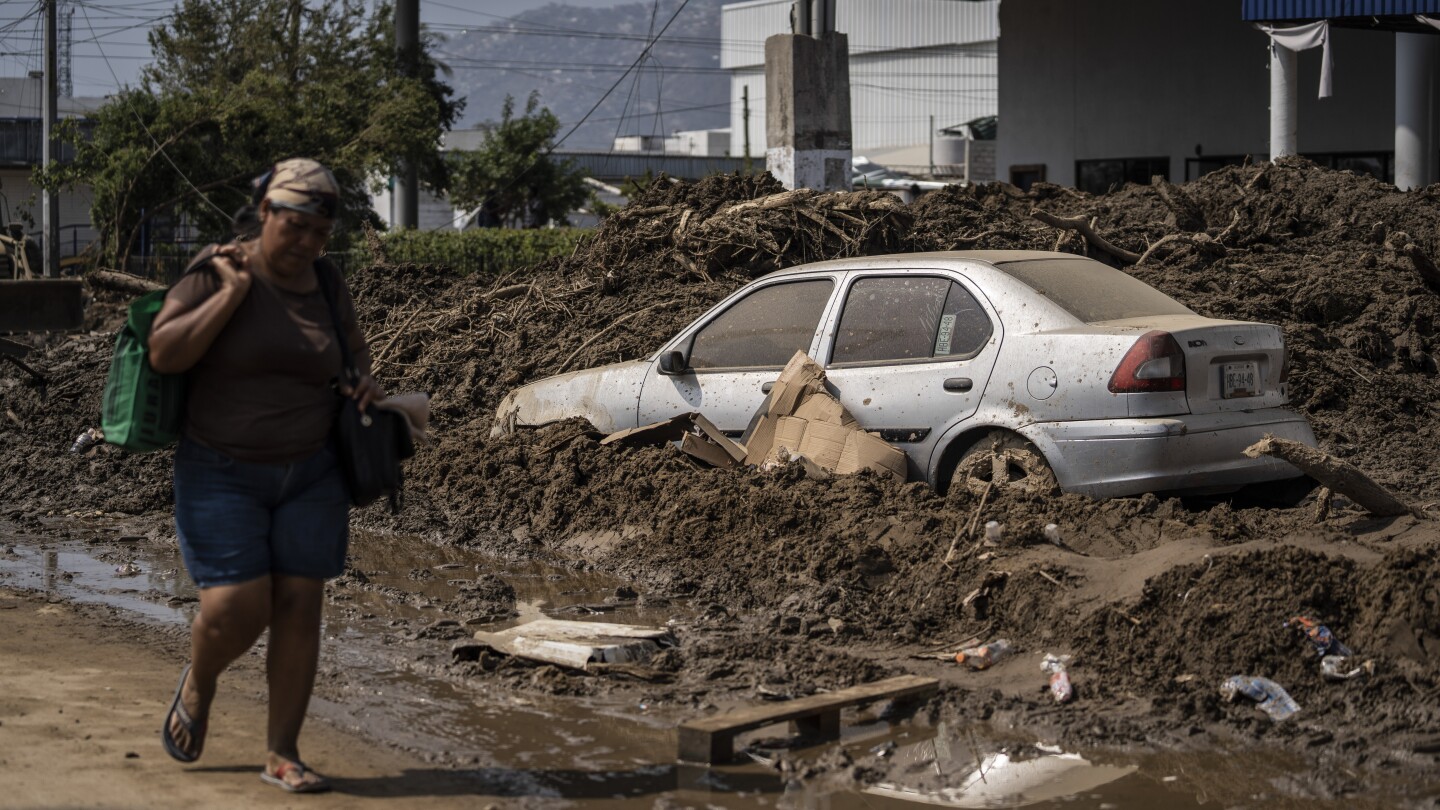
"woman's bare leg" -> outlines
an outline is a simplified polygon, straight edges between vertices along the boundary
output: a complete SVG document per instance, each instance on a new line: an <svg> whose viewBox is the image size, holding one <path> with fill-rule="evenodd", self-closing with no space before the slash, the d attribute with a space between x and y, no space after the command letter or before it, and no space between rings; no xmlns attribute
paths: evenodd
<svg viewBox="0 0 1440 810"><path fill-rule="evenodd" d="M269 689L268 757L267 772L274 773L285 760L299 762L298 738L307 712L318 664L324 584L320 579L278 575L273 576L270 613L271 621L267 666ZM286 775L288 780L299 781L299 777ZM306 780L319 778L306 774Z"/></svg>
<svg viewBox="0 0 1440 810"><path fill-rule="evenodd" d="M207 717L216 690L218 678L225 668L252 646L271 620L272 590L271 577L267 575L242 583L200 589L200 610L192 624L192 651L190 672L182 691L182 703L191 718L200 721ZM171 723L171 735L182 750L193 751L195 745L176 717Z"/></svg>

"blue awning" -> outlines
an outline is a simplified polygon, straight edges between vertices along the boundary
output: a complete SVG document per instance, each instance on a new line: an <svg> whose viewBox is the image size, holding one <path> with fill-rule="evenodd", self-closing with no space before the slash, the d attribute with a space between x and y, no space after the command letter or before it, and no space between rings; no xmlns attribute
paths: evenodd
<svg viewBox="0 0 1440 810"><path fill-rule="evenodd" d="M1417 26L1412 17L1417 14L1440 17L1440 0L1242 0L1242 20L1259 22L1297 22L1327 19L1336 25L1388 28Z"/></svg>

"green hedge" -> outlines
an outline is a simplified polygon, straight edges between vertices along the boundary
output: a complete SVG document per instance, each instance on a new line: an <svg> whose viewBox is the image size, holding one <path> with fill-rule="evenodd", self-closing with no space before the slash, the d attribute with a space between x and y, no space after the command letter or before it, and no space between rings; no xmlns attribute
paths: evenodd
<svg viewBox="0 0 1440 810"><path fill-rule="evenodd" d="M435 231L403 230L379 234L389 262L445 265L463 273L498 276L533 265L551 257L569 256L583 239L592 233L593 229L581 228L507 229L483 228L466 230L439 230Z"/></svg>

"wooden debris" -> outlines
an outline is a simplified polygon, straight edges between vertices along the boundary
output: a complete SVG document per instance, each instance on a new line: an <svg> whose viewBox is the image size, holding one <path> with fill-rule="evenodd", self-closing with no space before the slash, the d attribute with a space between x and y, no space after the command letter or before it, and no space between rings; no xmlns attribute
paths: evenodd
<svg viewBox="0 0 1440 810"><path fill-rule="evenodd" d="M534 286L529 283L522 283L499 288L488 292L481 296L482 300L504 300L517 297L531 290Z"/></svg>
<svg viewBox="0 0 1440 810"><path fill-rule="evenodd" d="M911 703L928 699L938 692L938 679L915 676L900 676L882 681L773 704L752 706L683 723L678 730L678 754L682 761L716 764L727 762L734 756L733 741L741 733L771 725L793 721L804 735L813 739L837 739L840 732L840 713L843 708L886 700Z"/></svg>
<svg viewBox="0 0 1440 810"><path fill-rule="evenodd" d="M1116 614L1130 622L1136 626L1141 626L1142 621L1130 615L1117 607L1112 606L1111 609Z"/></svg>
<svg viewBox="0 0 1440 810"><path fill-rule="evenodd" d="M1268 435L1244 450L1246 457L1253 458L1268 455L1288 462L1333 491L1345 496L1375 516L1382 517L1405 515L1424 516L1419 511L1403 502L1351 464L1319 450L1295 441Z"/></svg>
<svg viewBox="0 0 1440 810"><path fill-rule="evenodd" d="M1181 231L1192 232L1204 231L1206 225L1203 209L1181 189L1170 184L1163 176L1157 175L1152 178L1152 186L1171 213L1170 224Z"/></svg>
<svg viewBox="0 0 1440 810"><path fill-rule="evenodd" d="M86 274L86 280L93 286L130 294L139 295L158 290L165 289L165 285L142 277L116 271L97 269Z"/></svg>
<svg viewBox="0 0 1440 810"><path fill-rule="evenodd" d="M1440 292L1440 270L1433 261L1419 246L1412 243L1405 246L1403 252L1411 261L1425 285L1433 291Z"/></svg>
<svg viewBox="0 0 1440 810"><path fill-rule="evenodd" d="M1057 229L1076 231L1082 235L1091 245L1128 263L1135 264L1141 259L1140 255L1115 245L1096 232L1083 217L1063 218L1038 209L1033 209L1030 213L1031 217Z"/></svg>
<svg viewBox="0 0 1440 810"><path fill-rule="evenodd" d="M563 373L582 351L625 321L654 309L660 305L656 304L642 309L629 312L611 321L609 325L597 332L573 351L560 366L555 369L554 374Z"/></svg>
<svg viewBox="0 0 1440 810"><path fill-rule="evenodd" d="M1322 486L1317 493L1314 522L1321 523L1327 520L1333 503L1333 492L1327 487Z"/></svg>

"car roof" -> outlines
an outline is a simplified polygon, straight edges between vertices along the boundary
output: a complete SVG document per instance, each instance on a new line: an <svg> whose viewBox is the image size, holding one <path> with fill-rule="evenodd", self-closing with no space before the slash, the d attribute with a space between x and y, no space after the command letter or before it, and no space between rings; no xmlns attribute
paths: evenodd
<svg viewBox="0 0 1440 810"><path fill-rule="evenodd" d="M1065 260L1094 261L1075 254L1047 251L1023 250L969 250L962 251L902 253L848 258L809 263L772 272L763 277L770 278L819 271L835 271L897 267L920 269L948 267L960 262L979 262L996 266L1012 263Z"/></svg>

